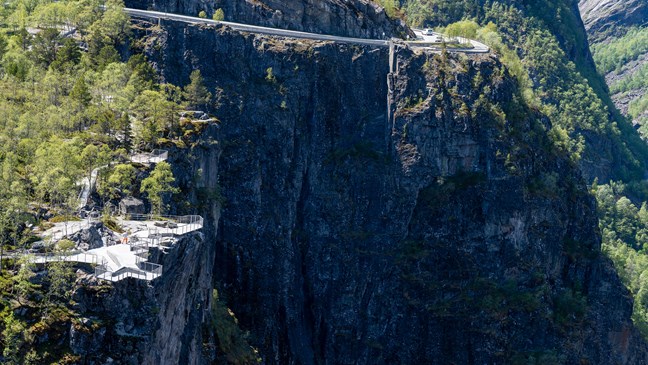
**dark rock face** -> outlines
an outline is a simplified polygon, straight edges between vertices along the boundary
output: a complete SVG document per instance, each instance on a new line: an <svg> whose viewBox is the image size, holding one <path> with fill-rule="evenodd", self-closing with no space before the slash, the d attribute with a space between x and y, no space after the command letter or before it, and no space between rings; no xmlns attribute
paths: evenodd
<svg viewBox="0 0 648 365"><path fill-rule="evenodd" d="M225 20L242 23L318 33L362 38L385 39L393 36L398 37L403 37L410 32L406 25L400 20L389 18L382 7L369 0L259 0L174 1L126 0L126 6L135 8L160 10L195 16L201 11L205 11L208 17L212 17L216 9L223 9L225 16Z"/></svg>
<svg viewBox="0 0 648 365"><path fill-rule="evenodd" d="M555 151L545 135L546 119L522 105L514 82L495 58L475 58L416 55L398 48L395 72L389 73L389 50L323 43L309 43L233 33L224 28L212 29L166 24L166 31L153 36L148 53L167 82L185 85L192 69L200 69L216 100L214 114L222 121L219 137L205 135L205 146L223 151L202 162L210 167L204 181L219 184L225 201L217 233L205 239L216 244L214 271L228 302L268 364L387 364L508 363L538 359L544 363L639 364L648 362L648 349L630 322L631 299L600 251L595 205L575 167ZM192 190L191 177L184 177L183 185Z"/></svg>
<svg viewBox="0 0 648 365"><path fill-rule="evenodd" d="M637 25L645 25L648 20L648 3L642 0L579 0L579 8L587 30L592 40L602 40L607 35L612 34L626 27Z"/></svg>

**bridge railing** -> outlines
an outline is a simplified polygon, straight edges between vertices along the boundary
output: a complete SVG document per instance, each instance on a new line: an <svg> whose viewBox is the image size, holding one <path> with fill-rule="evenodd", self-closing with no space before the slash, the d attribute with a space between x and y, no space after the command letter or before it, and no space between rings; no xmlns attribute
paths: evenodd
<svg viewBox="0 0 648 365"><path fill-rule="evenodd" d="M122 280L126 278L133 278L141 280L151 280L156 278L160 276L160 275L131 268L121 269L117 275L110 271L100 270L102 271L95 271L95 276L100 279L112 281L114 282Z"/></svg>
<svg viewBox="0 0 648 365"><path fill-rule="evenodd" d="M102 259L95 268L95 277L99 278L102 275L108 272L110 272L108 269L107 262L105 258L102 258Z"/></svg>
<svg viewBox="0 0 648 365"><path fill-rule="evenodd" d="M154 149L150 154L152 158L158 158L156 159L166 160L168 157L168 152L167 150L159 149Z"/></svg>

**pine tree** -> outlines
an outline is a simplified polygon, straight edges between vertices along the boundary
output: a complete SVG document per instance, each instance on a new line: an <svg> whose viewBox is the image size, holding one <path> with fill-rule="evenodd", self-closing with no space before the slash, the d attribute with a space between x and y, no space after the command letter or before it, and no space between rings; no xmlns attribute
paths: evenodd
<svg viewBox="0 0 648 365"><path fill-rule="evenodd" d="M225 19L225 15L223 10L220 8L219 8L214 12L213 16L213 20L218 21L222 21Z"/></svg>
<svg viewBox="0 0 648 365"><path fill-rule="evenodd" d="M85 81L85 77L83 75L77 79L70 93L70 98L78 102L84 107L88 106L92 98Z"/></svg>
<svg viewBox="0 0 648 365"><path fill-rule="evenodd" d="M212 95L208 90L205 85L200 70L193 70L190 76L190 83L185 88L186 99L188 103L190 108L197 108L206 107Z"/></svg>
<svg viewBox="0 0 648 365"><path fill-rule="evenodd" d="M175 180L170 166L167 162L163 161L156 165L150 176L143 180L141 186L141 190L147 193L152 205L154 213L161 214L163 210L163 195L169 193L176 193L180 190L172 185Z"/></svg>
<svg viewBox="0 0 648 365"><path fill-rule="evenodd" d="M70 38L66 38L61 47L56 53L56 57L53 63L52 62L52 67L60 71L64 71L69 68L73 67L74 65L78 64L81 58L81 53L77 44L74 40Z"/></svg>

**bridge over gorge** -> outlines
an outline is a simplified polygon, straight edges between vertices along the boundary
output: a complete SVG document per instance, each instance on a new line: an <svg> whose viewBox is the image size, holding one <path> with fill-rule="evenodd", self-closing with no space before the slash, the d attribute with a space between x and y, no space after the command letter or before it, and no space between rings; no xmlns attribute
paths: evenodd
<svg viewBox="0 0 648 365"><path fill-rule="evenodd" d="M39 253L14 252L8 254L6 258L19 258L24 257L30 262L36 264L44 264L50 262L73 262L90 264L94 266L94 274L97 278L115 282L129 277L149 281L161 276L163 272L163 266L159 264L148 262L150 248L154 248L164 251L172 247L180 237L193 232L200 231L203 227L203 217L196 215L179 216L163 215L132 215L118 218L117 222L126 233L120 235L119 243L112 243L103 236L104 246L84 251L78 250L65 252ZM50 237L50 246L59 241L91 226L95 221L91 219L83 221L59 223L44 234ZM105 235L114 234L110 230ZM63 223L66 227L62 228Z"/></svg>

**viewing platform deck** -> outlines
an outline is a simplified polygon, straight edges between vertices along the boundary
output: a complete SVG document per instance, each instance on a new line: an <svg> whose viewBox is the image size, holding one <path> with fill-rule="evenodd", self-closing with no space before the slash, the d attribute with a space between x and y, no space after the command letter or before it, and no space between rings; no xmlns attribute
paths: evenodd
<svg viewBox="0 0 648 365"><path fill-rule="evenodd" d="M203 226L203 217L196 215L179 216L161 215L147 215L133 214L117 218L117 222L123 232L119 235L121 243L111 244L107 236L117 234L107 229L103 229L102 239L103 247L87 250L77 250L65 252L39 253L25 253L19 252L9 253L6 257L13 258L27 257L29 262L37 264L43 264L51 262L74 262L92 264L96 270L94 274L97 278L115 282L129 277L149 281L161 276L163 272L163 266L159 264L148 262L150 248L156 248L164 250L173 246L179 238L187 234L201 230ZM71 221L58 223L53 227L44 232L43 236L50 242L50 246L57 242L92 226L97 220L87 219L80 221Z"/></svg>

